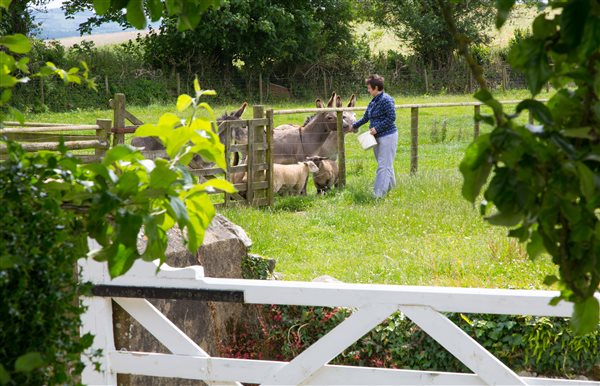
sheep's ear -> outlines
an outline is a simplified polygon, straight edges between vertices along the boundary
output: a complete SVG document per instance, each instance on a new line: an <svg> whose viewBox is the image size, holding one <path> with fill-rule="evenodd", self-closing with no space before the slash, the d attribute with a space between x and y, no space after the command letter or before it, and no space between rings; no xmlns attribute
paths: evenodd
<svg viewBox="0 0 600 386"><path fill-rule="evenodd" d="M307 161L307 164L310 172L314 173L319 171L319 169L316 164L312 161Z"/></svg>
<svg viewBox="0 0 600 386"><path fill-rule="evenodd" d="M336 107L342 107L342 103L341 96L337 95L336 98Z"/></svg>
<svg viewBox="0 0 600 386"><path fill-rule="evenodd" d="M323 107L323 102L319 99L317 99L316 102L316 107L319 108L323 108L324 106Z"/></svg>

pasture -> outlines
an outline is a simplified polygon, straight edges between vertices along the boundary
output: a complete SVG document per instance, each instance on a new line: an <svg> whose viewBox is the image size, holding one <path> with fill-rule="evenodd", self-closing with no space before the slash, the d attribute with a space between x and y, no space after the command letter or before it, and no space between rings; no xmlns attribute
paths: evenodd
<svg viewBox="0 0 600 386"><path fill-rule="evenodd" d="M488 226L478 214L478 209L463 199L460 193L462 179L457 167L473 134L472 107L419 109L419 172L414 176L409 175L410 155L410 110L399 110L397 122L400 134L400 142L395 164L398 185L384 201L374 201L369 197L376 166L372 152L360 150L354 133L346 136L347 186L344 191L334 191L324 196L317 196L311 182L306 197L277 197L274 207L261 209L242 207L222 209L223 214L245 229L253 241L251 252L277 260L276 271L282 273L285 280L310 280L321 275L330 275L344 282L498 288L544 288L542 283L544 276L557 270L546 255L533 262L527 258L524 248L506 237L507 229ZM27 120L47 122L90 123L99 118L113 118L109 109L66 113L29 115ZM441 95L443 96L395 97L396 104L474 101L471 95ZM157 121L162 113L175 111L174 106L153 105L145 107L128 106L128 110L145 122ZM303 124L306 114L275 116L275 125L286 123ZM274 104L275 109L314 107L314 102ZM501 100L521 99L529 95L525 90L498 95ZM213 106L217 115L237 109L239 105ZM367 106L370 96L360 93L356 106ZM345 106L350 95L342 95ZM482 124L482 133L490 129ZM506 106L512 112L515 106ZM248 110L243 118L251 116Z"/></svg>

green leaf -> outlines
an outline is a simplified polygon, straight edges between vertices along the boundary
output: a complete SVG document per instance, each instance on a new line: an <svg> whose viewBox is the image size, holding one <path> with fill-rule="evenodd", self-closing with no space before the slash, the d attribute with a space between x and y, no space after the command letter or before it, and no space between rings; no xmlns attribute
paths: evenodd
<svg viewBox="0 0 600 386"><path fill-rule="evenodd" d="M0 0L0 8L8 9L12 1L13 0Z"/></svg>
<svg viewBox="0 0 600 386"><path fill-rule="evenodd" d="M497 15L496 18L496 28L499 29L503 26L507 19L511 10L515 4L515 0L496 0Z"/></svg>
<svg viewBox="0 0 600 386"><path fill-rule="evenodd" d="M8 372L2 364L0 364L0 385L4 385L8 383L9 382L11 378L9 373Z"/></svg>
<svg viewBox="0 0 600 386"><path fill-rule="evenodd" d="M167 191L178 178L177 173L169 168L167 164L162 163L158 163L155 167L150 174L149 188L154 189L158 189L162 190Z"/></svg>
<svg viewBox="0 0 600 386"><path fill-rule="evenodd" d="M178 111L182 112L186 110L193 102L193 98L187 94L183 94L178 97L176 107Z"/></svg>
<svg viewBox="0 0 600 386"><path fill-rule="evenodd" d="M489 216L484 219L490 223L490 224L508 227L511 227L519 224L522 219L522 213L512 213L500 212L490 216Z"/></svg>
<svg viewBox="0 0 600 386"><path fill-rule="evenodd" d="M556 23L554 20L550 20L546 19L547 13L542 13L537 16L534 20L532 24L532 31L533 35L536 39L543 40L551 36L556 32Z"/></svg>
<svg viewBox="0 0 600 386"><path fill-rule="evenodd" d="M13 52L19 54L23 54L28 53L31 49L31 43L25 35L21 34L10 35L0 36L0 45L4 46Z"/></svg>
<svg viewBox="0 0 600 386"><path fill-rule="evenodd" d="M170 202L170 208L180 228L183 229L188 222L189 222L189 218L185 204L177 197L171 197Z"/></svg>
<svg viewBox="0 0 600 386"><path fill-rule="evenodd" d="M17 68L22 72L28 74L29 72L28 64L30 60L30 58L28 57L24 57L20 59L19 60L16 64L16 68Z"/></svg>
<svg viewBox="0 0 600 386"><path fill-rule="evenodd" d="M592 128L588 126L589 127L568 128L560 131L560 133L566 137L574 138L595 139L595 136L592 135Z"/></svg>
<svg viewBox="0 0 600 386"><path fill-rule="evenodd" d="M585 20L585 25L582 38L581 40L581 44L578 49L581 58L587 58L595 52L600 44L600 22L597 17L587 17Z"/></svg>
<svg viewBox="0 0 600 386"><path fill-rule="evenodd" d="M223 179L214 178L200 185L204 190L210 191L211 188L219 190L228 193L234 193L237 191L234 187L230 182Z"/></svg>
<svg viewBox="0 0 600 386"><path fill-rule="evenodd" d="M581 302L575 303L573 316L571 320L572 325L576 334L583 335L595 331L598 325L600 316L600 307L598 301L595 297L591 296Z"/></svg>
<svg viewBox="0 0 600 386"><path fill-rule="evenodd" d="M111 278L117 277L123 274L129 270L133 264L137 255L136 251L133 250L133 248L128 248L122 244L113 244L107 251L106 255L108 262L109 273Z"/></svg>
<svg viewBox="0 0 600 386"><path fill-rule="evenodd" d="M199 94L201 90L199 82L197 77L196 76L193 83L194 89L194 90L197 96L198 96L198 92Z"/></svg>
<svg viewBox="0 0 600 386"><path fill-rule="evenodd" d="M541 102L533 99L525 99L518 104L516 110L519 114L523 110L528 109L532 114L533 118L542 123L546 125L552 125L553 121L552 114L549 108Z"/></svg>
<svg viewBox="0 0 600 386"><path fill-rule="evenodd" d="M121 194L127 197L128 196L136 194L138 192L139 188L140 179L135 171L127 171L120 177L116 185L117 191Z"/></svg>
<svg viewBox="0 0 600 386"><path fill-rule="evenodd" d="M543 240L537 231L534 231L531 236L531 240L527 245L527 252L529 257L533 260L537 258L541 254L545 252L545 248L543 244Z"/></svg>
<svg viewBox="0 0 600 386"><path fill-rule="evenodd" d="M587 0L572 0L567 2L565 7L563 8L560 19L561 42L570 50L568 51L575 50L580 44L582 39L584 28L586 24L585 21L590 12L589 3Z"/></svg>
<svg viewBox="0 0 600 386"><path fill-rule="evenodd" d="M544 284L547 286L551 286L559 281L558 277L557 277L554 275L547 275L544 280Z"/></svg>
<svg viewBox="0 0 600 386"><path fill-rule="evenodd" d="M474 97L482 102L486 105L492 108L495 114L501 115L503 111L503 107L501 103L495 99L489 91L481 89L474 94Z"/></svg>
<svg viewBox="0 0 600 386"><path fill-rule="evenodd" d="M0 74L0 88L7 88L14 87L18 82L17 78L6 74Z"/></svg>
<svg viewBox="0 0 600 386"><path fill-rule="evenodd" d="M27 373L41 367L45 364L40 353L38 352L29 352L17 358L15 362L15 372L22 372Z"/></svg>
<svg viewBox="0 0 600 386"><path fill-rule="evenodd" d="M109 11L110 7L110 0L94 0L93 3L95 12L99 15L103 15Z"/></svg>
<svg viewBox="0 0 600 386"><path fill-rule="evenodd" d="M146 27L146 19L144 13L142 0L129 0L127 4L127 12L126 16L128 22L138 29L142 29Z"/></svg>
<svg viewBox="0 0 600 386"><path fill-rule="evenodd" d="M126 145L119 145L108 150L102 160L102 164L107 166L112 164L117 161L129 159L132 154L137 153L139 154L136 149Z"/></svg>
<svg viewBox="0 0 600 386"><path fill-rule="evenodd" d="M588 202L592 202L594 200L596 188L596 184L595 183L597 178L593 171L582 162L576 162L577 173L578 173L581 191Z"/></svg>
<svg viewBox="0 0 600 386"><path fill-rule="evenodd" d="M550 300L549 305L554 306L556 306L563 298L561 296L558 296L554 297Z"/></svg>
<svg viewBox="0 0 600 386"><path fill-rule="evenodd" d="M482 187L487 180L490 173L492 164L488 159L489 155L488 152L490 147L489 134L485 134L478 137L474 142L470 144L465 153L465 156L461 162L460 166L460 170L463 175L463 180L462 195L473 204Z"/></svg>
<svg viewBox="0 0 600 386"><path fill-rule="evenodd" d="M512 48L509 54L508 60L511 65L524 72L528 85L529 89L533 95L537 95L549 79L552 71L550 66L548 57L545 50L545 42L530 38L523 40Z"/></svg>
<svg viewBox="0 0 600 386"><path fill-rule="evenodd" d="M13 107L9 107L10 114L22 125L25 123L25 117L23 113L17 109Z"/></svg>

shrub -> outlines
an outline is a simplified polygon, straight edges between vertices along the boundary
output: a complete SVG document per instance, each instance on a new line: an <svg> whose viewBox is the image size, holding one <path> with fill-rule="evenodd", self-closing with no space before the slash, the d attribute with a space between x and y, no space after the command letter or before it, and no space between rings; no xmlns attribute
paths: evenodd
<svg viewBox="0 0 600 386"><path fill-rule="evenodd" d="M565 318L495 315L467 315L451 313L446 316L508 366L517 371L526 370L549 376L571 376L577 374L588 374L600 361L600 327L593 333L583 336L576 336L569 327L569 321ZM229 344L221 349L223 355L240 358L268 359L289 361L315 342L351 314L351 309L337 308L286 306L263 306L257 329L247 323L239 326ZM332 364L424 370L428 371L471 372L464 365L401 313L396 313L363 337L333 360Z"/></svg>
<svg viewBox="0 0 600 386"><path fill-rule="evenodd" d="M77 377L84 369L79 355L92 344L91 334L79 339L80 315L83 311L78 305L78 279L76 273L76 260L84 255L86 241L74 217L61 209L57 202L44 193L41 187L47 173L55 167L56 159L36 157L30 163L22 158L22 152L15 149L14 157L0 164L0 196L2 204L0 223L0 316L0 384L17 385L32 385L77 384Z"/></svg>

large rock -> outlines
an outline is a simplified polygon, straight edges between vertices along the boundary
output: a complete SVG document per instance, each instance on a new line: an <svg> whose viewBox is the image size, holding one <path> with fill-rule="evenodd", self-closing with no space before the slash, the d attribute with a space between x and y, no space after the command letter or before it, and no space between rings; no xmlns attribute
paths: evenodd
<svg viewBox="0 0 600 386"><path fill-rule="evenodd" d="M174 267L185 267L191 265L203 265L206 277L241 278L241 263L252 243L242 228L232 223L221 215L216 215L206 233L203 244L195 254L189 252L183 244L182 235L180 229L172 229L168 232L167 263ZM187 335L211 356L219 356L220 348L227 339L226 326L236 325L242 318L243 308L241 304L178 300L154 300L149 301L156 307ZM122 349L137 351L169 353L155 338L113 301L115 342L117 350ZM130 375L118 375L118 385L203 385L200 381ZM144 248L144 242L140 241L140 248Z"/></svg>

